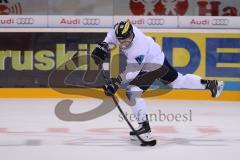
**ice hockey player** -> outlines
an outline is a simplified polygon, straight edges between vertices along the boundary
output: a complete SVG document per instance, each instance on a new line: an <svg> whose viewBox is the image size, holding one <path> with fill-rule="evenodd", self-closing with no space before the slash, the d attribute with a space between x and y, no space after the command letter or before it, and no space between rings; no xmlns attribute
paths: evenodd
<svg viewBox="0 0 240 160"><path fill-rule="evenodd" d="M111 83L104 85L105 94L109 96L110 95L115 93L119 87L123 84L127 84L126 90L126 94L129 100L132 111L136 118L139 124L139 127L136 131L136 133L130 131L130 136L133 137L138 134L145 139L152 139L151 130L147 116L147 111L146 106L144 100L141 96L151 85L156 79L160 79L163 83L171 86L172 88L177 89L185 88L186 89L205 89L210 90L212 97L217 98L221 93L224 85L223 81L211 80L206 80L196 75L192 74L188 74L184 75L176 71L176 70L167 60L159 44L155 43L152 38L147 36L135 26L131 24L129 20L125 21L122 21L116 24L107 34L104 40L97 45L95 49L92 53L92 57L97 65L101 64L109 53L110 44L118 45L120 49L120 54L124 54L127 60L127 64L124 71L119 74L117 78L111 78Z"/></svg>

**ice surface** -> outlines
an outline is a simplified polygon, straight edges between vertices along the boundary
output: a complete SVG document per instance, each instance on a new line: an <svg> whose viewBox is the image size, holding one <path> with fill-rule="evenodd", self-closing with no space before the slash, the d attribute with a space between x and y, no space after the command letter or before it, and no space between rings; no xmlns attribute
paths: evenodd
<svg viewBox="0 0 240 160"><path fill-rule="evenodd" d="M39 160L52 159L56 160L95 159L134 159L138 160L145 159L151 160L156 159L187 159L196 160L211 159L224 160L228 159L233 160L240 160L240 102L206 101L193 101L153 100L147 99L146 103L151 114L151 123L153 136L158 140L158 144L153 147L140 147L138 143L130 141L128 134L130 130L126 123L122 119L117 109L114 110L98 118L87 121L65 121L61 120L56 116L55 111L56 105L63 99L0 99L0 159L7 160L21 159L24 160ZM72 99L73 103L69 111L76 114L86 112L95 108L100 102L100 100L90 99ZM120 104L124 110L128 112L128 119L131 111L122 100ZM168 119L163 120L163 114L168 115ZM177 116L178 121L170 116ZM136 122L132 122L136 128ZM188 118L183 119L183 115Z"/></svg>

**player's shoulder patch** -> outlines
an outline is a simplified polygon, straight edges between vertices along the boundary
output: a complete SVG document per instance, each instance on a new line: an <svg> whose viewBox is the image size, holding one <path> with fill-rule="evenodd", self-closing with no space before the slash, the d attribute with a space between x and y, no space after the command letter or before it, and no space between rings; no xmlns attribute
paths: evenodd
<svg viewBox="0 0 240 160"><path fill-rule="evenodd" d="M143 62L144 56L145 55L140 55L135 58L135 59L138 63L139 65Z"/></svg>

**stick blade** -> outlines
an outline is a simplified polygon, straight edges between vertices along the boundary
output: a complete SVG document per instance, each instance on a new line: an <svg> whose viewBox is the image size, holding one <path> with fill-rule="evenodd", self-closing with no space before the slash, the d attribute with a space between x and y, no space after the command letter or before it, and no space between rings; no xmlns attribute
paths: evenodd
<svg viewBox="0 0 240 160"><path fill-rule="evenodd" d="M156 140L153 140L149 141L145 141L140 145L143 146L154 146L158 143L157 142Z"/></svg>

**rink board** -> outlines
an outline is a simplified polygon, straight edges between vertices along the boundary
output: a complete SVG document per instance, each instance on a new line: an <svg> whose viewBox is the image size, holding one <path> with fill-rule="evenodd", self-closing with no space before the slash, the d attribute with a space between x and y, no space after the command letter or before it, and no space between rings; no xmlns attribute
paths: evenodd
<svg viewBox="0 0 240 160"><path fill-rule="evenodd" d="M47 97L51 98L62 97L87 97L83 94L70 93L59 93L55 90L49 88L47 79L50 72L65 63L67 53L74 52L78 53L79 55L91 53L98 40L102 40L109 29L77 29L54 28L42 29L34 28L28 29L20 28L16 29L12 28L0 29L0 36L6 37L1 40L0 50L1 54L0 60L1 90L0 97L4 97L8 98L15 97L23 98L32 97ZM180 72L184 74L193 73L198 75L204 78L211 79L223 80L225 83L223 95L218 99L225 100L240 100L240 30L222 30L218 29L212 30L199 30L153 29L145 29L144 32L155 40L161 47L170 63ZM154 96L152 98L173 99L212 99L208 91L173 90L164 92ZM112 76L117 75L120 63L114 60L114 66L111 70ZM90 60L87 64L93 74L96 74L96 67ZM118 55L119 51L118 48L112 51L112 55ZM20 65L24 58L28 59L26 65ZM85 93L89 88L82 88L78 91ZM27 41L21 39L23 33ZM83 67L81 74L86 72ZM86 63L83 59L78 62ZM70 53L68 55L70 60L72 58ZM90 94L95 95L95 92L90 92ZM72 67L67 65L68 70ZM22 57L17 54L25 55ZM18 60L20 56L22 60Z"/></svg>

